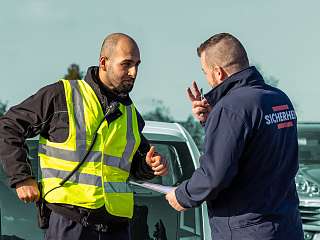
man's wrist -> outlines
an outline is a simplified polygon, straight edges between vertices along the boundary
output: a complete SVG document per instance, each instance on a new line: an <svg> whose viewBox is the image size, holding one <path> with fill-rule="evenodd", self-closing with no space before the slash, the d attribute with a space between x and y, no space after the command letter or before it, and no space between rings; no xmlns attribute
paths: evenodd
<svg viewBox="0 0 320 240"><path fill-rule="evenodd" d="M18 179L17 179L14 181L10 182L10 187L13 188L17 188L18 186L19 185L29 179L36 179L32 176L24 176L26 177L22 177Z"/></svg>
<svg viewBox="0 0 320 240"><path fill-rule="evenodd" d="M175 196L177 201L180 205L181 206L186 209L189 208L185 206L187 205L182 201L184 195L183 190L182 188L181 190L182 185L180 185L174 190L175 192Z"/></svg>

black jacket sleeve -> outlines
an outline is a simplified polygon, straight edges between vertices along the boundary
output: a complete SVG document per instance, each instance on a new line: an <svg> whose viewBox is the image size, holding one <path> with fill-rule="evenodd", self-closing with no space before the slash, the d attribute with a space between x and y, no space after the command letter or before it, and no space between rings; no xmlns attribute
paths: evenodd
<svg viewBox="0 0 320 240"><path fill-rule="evenodd" d="M145 179L146 180L151 179L155 177L153 170L148 166L145 160L147 152L149 151L150 147L149 141L143 136L142 131L144 127L145 123L138 111L137 114L139 131L140 131L141 142L138 149L133 158L131 166L130 177L132 177L136 179L141 180Z"/></svg>
<svg viewBox="0 0 320 240"><path fill-rule="evenodd" d="M198 206L207 199L214 200L221 190L229 186L238 171L240 157L244 149L245 143L248 137L249 129L242 118L229 109L219 107L215 107L210 114L206 124L205 148L204 153L200 159L200 167L196 169L191 178L183 182L176 190L176 196L179 203L186 208L190 208Z"/></svg>
<svg viewBox="0 0 320 240"><path fill-rule="evenodd" d="M61 102L57 94L63 86L56 82L55 84L49 85L41 89L35 94L28 98L20 104L10 108L6 114L0 118L0 158L3 168L9 179L9 183L11 187L15 187L15 184L29 178L33 177L30 162L28 158L28 149L25 142L27 138L31 138L36 136L43 130L48 127L47 123L53 118L54 114L58 111L57 106L62 104L55 104L55 102Z"/></svg>

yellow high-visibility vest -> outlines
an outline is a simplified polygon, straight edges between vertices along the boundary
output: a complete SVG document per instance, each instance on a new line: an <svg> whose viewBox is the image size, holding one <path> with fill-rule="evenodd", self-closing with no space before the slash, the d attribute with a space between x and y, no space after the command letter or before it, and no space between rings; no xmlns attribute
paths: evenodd
<svg viewBox="0 0 320 240"><path fill-rule="evenodd" d="M62 143L51 142L43 136L40 137L38 154L40 159L40 163L42 174L42 194L47 202L69 204L91 209L96 209L105 205L108 212L112 215L131 218L133 214L133 192L127 182L130 170L132 159L141 141L138 127L137 114L134 105L126 106L120 103L119 109L123 114L109 124L105 119L98 130L97 129L99 124L104 117L103 111L96 95L91 87L84 80L61 80L64 85L69 121L69 135L66 141ZM62 179L68 175L78 164L86 153L93 139L94 133L97 131L97 137L92 149L83 165L80 168L63 186L49 192L52 189L58 186Z"/></svg>

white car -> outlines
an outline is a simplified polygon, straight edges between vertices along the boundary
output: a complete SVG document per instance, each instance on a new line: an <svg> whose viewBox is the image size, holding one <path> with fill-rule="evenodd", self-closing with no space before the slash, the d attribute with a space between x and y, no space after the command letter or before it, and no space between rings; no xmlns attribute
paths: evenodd
<svg viewBox="0 0 320 240"><path fill-rule="evenodd" d="M135 196L135 211L134 216L131 222L133 240L151 240L155 239L160 240L171 240L178 239L189 240L212 239L209 224L206 205L180 213L172 209L165 199L163 194L137 186L132 186ZM161 154L165 155L169 163L169 174L164 177L156 177L150 182L163 184L169 186L176 186L184 180L190 178L195 169L199 166L199 151L189 133L180 125L176 123L168 123L147 121L143 133ZM10 189L7 185L7 181L0 167L0 232L1 240L12 239L38 240L43 239L44 232L37 227L36 211L34 204L25 204L18 199L14 189ZM32 162L32 166L34 174L38 179L41 173L39 167L37 159L37 153L38 139L28 140L29 152Z"/></svg>

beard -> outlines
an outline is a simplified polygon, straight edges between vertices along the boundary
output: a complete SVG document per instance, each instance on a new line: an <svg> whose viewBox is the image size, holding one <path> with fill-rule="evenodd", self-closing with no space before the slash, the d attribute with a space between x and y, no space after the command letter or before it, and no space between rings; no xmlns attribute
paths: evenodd
<svg viewBox="0 0 320 240"><path fill-rule="evenodd" d="M113 91L117 96L121 97L125 97L128 96L129 92L133 89L135 79L129 77L129 78L124 79L119 76L117 76L111 67L110 67L107 72L107 77L113 85L112 93Z"/></svg>
<svg viewBox="0 0 320 240"><path fill-rule="evenodd" d="M134 80L127 80L120 82L120 84L116 87L113 89L116 94L121 96L125 96L129 94L133 88L134 84Z"/></svg>

